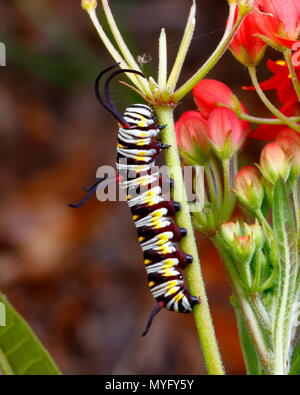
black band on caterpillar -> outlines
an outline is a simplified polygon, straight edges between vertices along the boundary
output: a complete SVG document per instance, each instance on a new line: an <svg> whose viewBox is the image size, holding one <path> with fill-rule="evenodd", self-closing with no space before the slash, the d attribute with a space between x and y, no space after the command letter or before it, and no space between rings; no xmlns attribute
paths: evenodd
<svg viewBox="0 0 300 395"><path fill-rule="evenodd" d="M113 77L121 73L130 72L144 76L142 73L131 70L119 70L111 74L105 83L105 99L99 94L99 83L102 76L116 67L116 65L107 69L99 75L96 81L96 95L101 104L118 120L120 127L118 132L117 159L117 171L121 175L118 179L126 193L127 201L133 217L139 238L138 239L144 254L144 261L148 277L148 284L152 294L157 302L150 316L143 337L149 330L154 318L162 308L172 311L183 313L190 313L195 305L199 303L198 298L191 295L184 285L183 276L180 270L192 262L192 257L181 251L176 244L181 238L186 236L186 229L181 228L171 219L181 208L180 203L165 200L162 194L161 182L159 173L153 174L151 170L159 153L169 147L164 145L157 139L160 132L166 125L158 125L156 115L149 106L142 104L135 104L127 108L123 116L117 110L111 98L109 90L109 84ZM134 196L130 194L132 189L138 190L142 186L155 184L155 186Z"/></svg>

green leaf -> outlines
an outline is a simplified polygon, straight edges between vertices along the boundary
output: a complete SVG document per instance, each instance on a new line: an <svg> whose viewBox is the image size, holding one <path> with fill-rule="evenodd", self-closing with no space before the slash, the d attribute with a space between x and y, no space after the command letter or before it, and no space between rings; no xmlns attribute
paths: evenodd
<svg viewBox="0 0 300 395"><path fill-rule="evenodd" d="M291 367L289 374L290 375L300 375L300 337L298 334L298 340L294 349L292 358Z"/></svg>
<svg viewBox="0 0 300 395"><path fill-rule="evenodd" d="M236 303L233 303L235 310L239 332L239 334L242 350L247 371L247 375L262 375L263 371L257 354L251 338L241 313Z"/></svg>
<svg viewBox="0 0 300 395"><path fill-rule="evenodd" d="M61 374L50 355L37 338L31 329L21 316L17 313L4 296L0 294L0 370L2 374L7 375L59 375Z"/></svg>

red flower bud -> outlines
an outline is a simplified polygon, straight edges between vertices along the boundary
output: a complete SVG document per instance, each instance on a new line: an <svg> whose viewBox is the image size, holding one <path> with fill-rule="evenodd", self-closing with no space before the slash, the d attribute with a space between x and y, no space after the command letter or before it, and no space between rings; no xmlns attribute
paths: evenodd
<svg viewBox="0 0 300 395"><path fill-rule="evenodd" d="M239 100L228 86L221 82L216 80L204 79L199 82L193 89L193 94L198 108L203 118L208 120L213 110L222 106L229 107L235 109L239 112L246 112L244 105ZM245 121L242 121L245 130L249 128L249 123Z"/></svg>
<svg viewBox="0 0 300 395"><path fill-rule="evenodd" d="M254 211L258 210L261 206L265 195L264 187L262 181L262 177L258 169L252 166L248 166L241 169L235 178L234 191L241 202L248 208Z"/></svg>
<svg viewBox="0 0 300 395"><path fill-rule="evenodd" d="M291 162L291 173L296 179L300 174L300 136L298 133L291 129L286 128L279 133L276 139L276 143L279 145Z"/></svg>
<svg viewBox="0 0 300 395"><path fill-rule="evenodd" d="M276 143L268 143L264 148L261 154L260 165L260 169L263 175L271 184L275 184L278 178L281 177L286 180L288 178L290 171L290 166L289 159L282 148Z"/></svg>
<svg viewBox="0 0 300 395"><path fill-rule="evenodd" d="M203 163L206 159L210 152L210 148L208 140L207 129L207 123L201 116L199 112L193 111L185 112L177 122L175 127L176 133L177 142L181 155L185 159L187 163L195 164L196 163Z"/></svg>
<svg viewBox="0 0 300 395"><path fill-rule="evenodd" d="M222 159L228 159L236 152L237 152L245 140L246 134L243 128L243 124L232 110L225 108L216 108L212 113L209 119L208 124L208 135L213 149L218 156Z"/></svg>
<svg viewBox="0 0 300 395"><path fill-rule="evenodd" d="M233 93L229 87L221 82L216 80L204 79L199 82L193 89L193 94L198 108L203 118L208 119L212 111L220 104L230 107L235 107L236 105Z"/></svg>
<svg viewBox="0 0 300 395"><path fill-rule="evenodd" d="M236 35L232 41L230 49L235 58L244 65L248 67L249 66L256 65L260 62L264 55L267 45L259 38L253 35L257 33L256 18L257 12L252 12L246 16Z"/></svg>

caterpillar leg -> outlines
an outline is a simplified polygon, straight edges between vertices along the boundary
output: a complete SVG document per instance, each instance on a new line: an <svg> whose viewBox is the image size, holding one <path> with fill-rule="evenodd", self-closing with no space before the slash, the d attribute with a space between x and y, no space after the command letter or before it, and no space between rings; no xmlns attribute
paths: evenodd
<svg viewBox="0 0 300 395"><path fill-rule="evenodd" d="M163 302L158 302L152 311L150 315L145 329L142 334L142 337L146 336L146 335L149 331L152 325L154 319L157 314L165 307L165 303Z"/></svg>
<svg viewBox="0 0 300 395"><path fill-rule="evenodd" d="M88 192L92 191L96 187L103 181L107 178L96 178L96 179L92 185L88 187L86 186L83 187L84 190Z"/></svg>
<svg viewBox="0 0 300 395"><path fill-rule="evenodd" d="M118 179L114 178L103 177L105 178L100 178L95 181L92 186L88 187L84 187L83 189L88 192L84 198L77 204L68 204L69 207L74 208L78 208L82 207L97 190L100 185L103 189L112 184L118 182Z"/></svg>

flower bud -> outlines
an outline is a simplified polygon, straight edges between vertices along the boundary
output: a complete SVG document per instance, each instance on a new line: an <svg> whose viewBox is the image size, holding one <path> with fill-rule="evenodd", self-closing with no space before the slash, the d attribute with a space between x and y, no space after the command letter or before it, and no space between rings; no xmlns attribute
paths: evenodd
<svg viewBox="0 0 300 395"><path fill-rule="evenodd" d="M239 236L235 235L234 240L234 243L235 241L233 252L236 260L241 264L247 264L253 258L255 251L255 245L251 234L248 234Z"/></svg>
<svg viewBox="0 0 300 395"><path fill-rule="evenodd" d="M264 235L263 229L260 224L256 221L255 223L250 225L246 224L244 224L245 231L250 234L251 233L257 250L263 248L264 245L266 241L265 233Z"/></svg>
<svg viewBox="0 0 300 395"><path fill-rule="evenodd" d="M279 145L286 155L290 160L291 166L291 175L293 179L297 179L300 174L300 138L299 134L295 131L291 129L283 129L278 135L275 142Z"/></svg>
<svg viewBox="0 0 300 395"><path fill-rule="evenodd" d="M221 107L225 107L233 109L236 113L246 113L245 107L243 104L227 85L219 81L210 79L203 79L194 87L193 92L194 98L199 111L202 117L206 120L208 120L211 114L216 108ZM249 123L246 121L241 121L243 126L244 131L249 129Z"/></svg>
<svg viewBox="0 0 300 395"><path fill-rule="evenodd" d="M256 12L252 12L246 16L233 40L232 40L230 48L232 53L237 60L247 67L251 66L255 66L259 64L263 57L267 46L262 40L254 35L257 31L256 22Z"/></svg>
<svg viewBox="0 0 300 395"><path fill-rule="evenodd" d="M240 201L248 208L253 211L257 211L261 207L265 194L264 188L261 175L257 168L252 166L248 166L241 169L235 178L234 191Z"/></svg>
<svg viewBox="0 0 300 395"><path fill-rule="evenodd" d="M260 169L262 173L266 180L270 182L271 184L275 184L278 178L281 177L286 181L290 173L290 164L289 159L281 147L276 143L268 143L264 148L261 154L260 165Z"/></svg>
<svg viewBox="0 0 300 395"><path fill-rule="evenodd" d="M244 132L242 122L238 118L235 113L231 110L226 108L216 108L212 113L209 119L208 124L208 134L209 138L212 148L218 157L222 160L231 158L240 148L244 142L246 137L246 133Z"/></svg>
<svg viewBox="0 0 300 395"><path fill-rule="evenodd" d="M241 231L241 227L239 222L230 222L222 224L221 229L221 235L224 242L228 249L231 249L235 239L235 235L239 235Z"/></svg>
<svg viewBox="0 0 300 395"><path fill-rule="evenodd" d="M177 122L175 127L176 133L177 142L181 155L185 160L187 164L203 164L207 159L209 155L210 151L210 147L207 134L207 123L201 116L199 112L193 111L185 112Z"/></svg>
<svg viewBox="0 0 300 395"><path fill-rule="evenodd" d="M265 267L268 263L265 258L263 251L266 242L266 238L261 225L257 222L254 224L250 225L240 222L235 223L231 222L222 225L218 234L217 235L217 241L222 244L232 258L232 262L243 287L248 291L254 292L258 291L261 287L262 272L265 270Z"/></svg>
<svg viewBox="0 0 300 395"><path fill-rule="evenodd" d="M251 232L249 232L247 228L245 230L244 224L238 222L234 223L232 222L222 224L219 236L220 235L223 244L234 260L239 265L248 265L254 255L255 251L255 244Z"/></svg>
<svg viewBox="0 0 300 395"><path fill-rule="evenodd" d="M223 105L229 107L235 108L236 104L233 93L229 87L220 81L208 79L202 79L193 89L193 93L196 104L203 118L208 120L213 110L219 106L217 105Z"/></svg>
<svg viewBox="0 0 300 395"><path fill-rule="evenodd" d="M97 0L82 0L81 3L82 8L88 12L94 11L96 9L97 5Z"/></svg>

